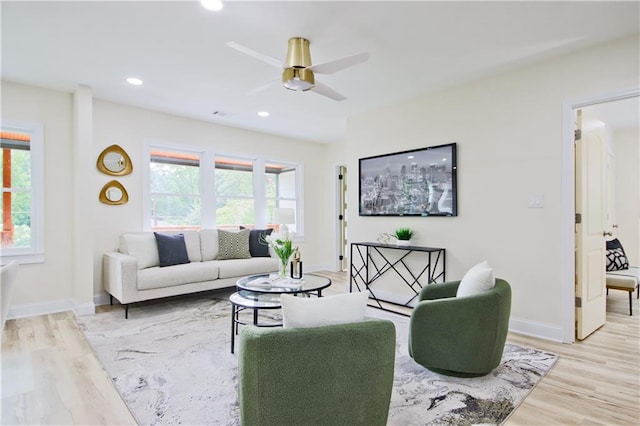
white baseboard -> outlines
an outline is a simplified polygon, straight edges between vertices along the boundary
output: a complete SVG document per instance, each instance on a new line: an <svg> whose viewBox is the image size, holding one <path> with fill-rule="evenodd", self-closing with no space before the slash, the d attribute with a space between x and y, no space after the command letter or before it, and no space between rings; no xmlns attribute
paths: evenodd
<svg viewBox="0 0 640 426"><path fill-rule="evenodd" d="M527 320L512 317L509 322L509 331L512 332L525 335L544 339L559 342L563 342L563 331L562 327L554 325Z"/></svg>
<svg viewBox="0 0 640 426"><path fill-rule="evenodd" d="M76 316L82 316L91 315L95 314L95 305L93 302L89 303L82 304L78 304L74 302L74 306L73 310Z"/></svg>
<svg viewBox="0 0 640 426"><path fill-rule="evenodd" d="M77 304L73 299L63 299L54 301L30 304L12 305L8 311L7 319L15 319L56 313L70 311L74 312L75 316L91 315L95 313L95 307L94 303Z"/></svg>
<svg viewBox="0 0 640 426"><path fill-rule="evenodd" d="M74 310L74 302L70 299L30 304L12 305L9 309L7 319L14 319L49 314Z"/></svg>
<svg viewBox="0 0 640 426"><path fill-rule="evenodd" d="M102 294L98 294L94 295L93 301L95 306L98 306L110 304L110 298L108 293L104 292L100 293ZM115 304L119 304L119 302L114 297L113 302Z"/></svg>

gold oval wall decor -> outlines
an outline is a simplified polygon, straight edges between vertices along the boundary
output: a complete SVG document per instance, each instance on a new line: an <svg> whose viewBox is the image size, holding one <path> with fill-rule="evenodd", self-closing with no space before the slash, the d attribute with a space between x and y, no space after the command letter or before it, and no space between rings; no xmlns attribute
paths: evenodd
<svg viewBox="0 0 640 426"><path fill-rule="evenodd" d="M131 159L121 146L114 144L104 149L99 156L97 160L97 167L99 171L108 175L117 176L122 176L130 174L133 170Z"/></svg>
<svg viewBox="0 0 640 426"><path fill-rule="evenodd" d="M122 184L115 180L112 180L103 186L100 192L99 196L99 200L103 203L109 205L120 205L124 204L128 202L128 194L126 190Z"/></svg>

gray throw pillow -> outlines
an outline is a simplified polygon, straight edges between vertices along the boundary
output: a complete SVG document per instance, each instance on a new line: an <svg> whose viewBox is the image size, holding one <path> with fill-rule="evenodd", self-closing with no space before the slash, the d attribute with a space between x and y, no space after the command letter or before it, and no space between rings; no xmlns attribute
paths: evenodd
<svg viewBox="0 0 640 426"><path fill-rule="evenodd" d="M234 259L242 259L251 258L249 246L250 229L245 229L237 232L233 232L221 230L218 230L218 239L219 251L217 259L219 260Z"/></svg>
<svg viewBox="0 0 640 426"><path fill-rule="evenodd" d="M158 249L159 261L159 266L162 267L190 263L190 262L187 252L183 234L167 235L154 232L155 237Z"/></svg>

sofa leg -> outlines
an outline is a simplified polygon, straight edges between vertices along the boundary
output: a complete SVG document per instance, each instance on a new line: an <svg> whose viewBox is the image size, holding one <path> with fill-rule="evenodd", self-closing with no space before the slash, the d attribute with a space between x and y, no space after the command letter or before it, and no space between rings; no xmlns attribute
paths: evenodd
<svg viewBox="0 0 640 426"><path fill-rule="evenodd" d="M128 319L128 310L129 306L127 303L125 306L125 319Z"/></svg>
<svg viewBox="0 0 640 426"><path fill-rule="evenodd" d="M113 303L113 297L112 295L108 295L110 296L110 304L112 307Z"/></svg>
<svg viewBox="0 0 640 426"><path fill-rule="evenodd" d="M632 316L632 296L633 292L629 292L629 302L630 316Z"/></svg>

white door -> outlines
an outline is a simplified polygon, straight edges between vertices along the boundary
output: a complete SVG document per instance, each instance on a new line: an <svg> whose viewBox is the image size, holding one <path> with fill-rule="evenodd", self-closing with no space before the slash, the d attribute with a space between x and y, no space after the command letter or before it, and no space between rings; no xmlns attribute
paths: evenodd
<svg viewBox="0 0 640 426"><path fill-rule="evenodd" d="M593 131L582 132L582 111L578 109L575 150L576 220L576 338L580 340L584 339L605 323L606 319L605 260L605 237L604 232L606 224L605 210L606 204L605 192L606 178L606 155L603 135Z"/></svg>

